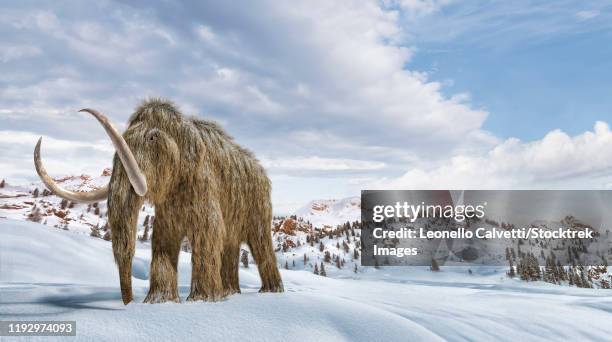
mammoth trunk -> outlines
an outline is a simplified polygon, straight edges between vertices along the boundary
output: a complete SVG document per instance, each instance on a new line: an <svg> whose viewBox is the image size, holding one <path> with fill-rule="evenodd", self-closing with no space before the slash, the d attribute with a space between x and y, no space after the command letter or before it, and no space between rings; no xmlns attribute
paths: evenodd
<svg viewBox="0 0 612 342"><path fill-rule="evenodd" d="M108 220L111 228L112 238L112 244L115 261L118 267L123 304L127 304L133 299L131 279L132 271L132 261L135 250L135 243L137 231L137 224L139 209L143 203L143 198L138 196L134 191L126 174L121 164L115 156L113 172L110 183L110 191L108 199Z"/></svg>

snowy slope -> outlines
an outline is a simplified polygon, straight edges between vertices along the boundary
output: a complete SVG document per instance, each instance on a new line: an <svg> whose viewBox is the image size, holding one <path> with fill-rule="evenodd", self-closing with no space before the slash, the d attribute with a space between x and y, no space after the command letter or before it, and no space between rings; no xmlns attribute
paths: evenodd
<svg viewBox="0 0 612 342"><path fill-rule="evenodd" d="M0 259L2 263L0 278L0 299L3 308L2 319L77 320L78 337L85 339L117 339L158 340L170 338L182 340L271 340L300 339L313 341L345 339L355 334L367 339L380 338L395 340L405 337L422 339L436 337L432 333L387 311L324 294L320 295L302 291L300 283L307 286L333 284L333 280L314 276L305 272L296 272L290 277L284 274L288 288L286 294L258 294L259 282L255 267L241 270L241 284L244 293L220 303L193 303L154 305L135 303L124 307L120 300L117 278L110 245L104 241L52 228L42 228L37 224L0 219ZM136 299L140 303L146 294L150 252L144 244L140 244L134 263L135 275L134 283ZM188 254L182 254L180 266L181 297L186 298L190 274ZM301 308L308 308L302 316L295 313ZM357 310L346 312L347 305ZM374 325L372 329L367 328L368 323ZM388 323L396 326L387 329Z"/></svg>
<svg viewBox="0 0 612 342"><path fill-rule="evenodd" d="M139 242L135 260L134 283L136 302L126 306L121 303L116 272L109 242L29 222L0 219L0 303L2 320L77 320L77 340L165 340L290 341L371 340L403 341L410 340L513 340L608 340L612 333L612 299L606 291L555 286L540 282L526 283L505 278L503 268L480 268L472 276L462 267L443 268L442 272L432 273L423 268L370 268L349 277L325 278L303 271L282 271L286 292L281 294L258 294L259 280L254 266L240 269L240 281L243 292L219 303L140 304L146 294L150 253L148 244ZM182 253L179 272L180 295L184 300L189 290L189 253Z"/></svg>

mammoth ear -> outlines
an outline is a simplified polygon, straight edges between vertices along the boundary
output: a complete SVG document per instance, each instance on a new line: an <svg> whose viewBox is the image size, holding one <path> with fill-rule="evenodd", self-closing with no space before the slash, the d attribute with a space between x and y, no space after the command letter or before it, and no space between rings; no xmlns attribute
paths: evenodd
<svg viewBox="0 0 612 342"><path fill-rule="evenodd" d="M184 138L177 142L178 148L180 149L182 158L186 161L189 168L193 167L196 168L202 165L205 156L206 146L204 142L200 131L191 125L184 125L181 131Z"/></svg>

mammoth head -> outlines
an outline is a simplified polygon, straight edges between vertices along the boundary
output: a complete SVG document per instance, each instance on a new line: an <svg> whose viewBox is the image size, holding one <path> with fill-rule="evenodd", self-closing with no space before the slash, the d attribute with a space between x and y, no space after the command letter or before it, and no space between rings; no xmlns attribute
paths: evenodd
<svg viewBox="0 0 612 342"><path fill-rule="evenodd" d="M165 184L158 184L162 180L167 180L172 177L164 171L169 169L169 165L178 163L178 148L175 142L169 135L155 127L149 127L142 122L129 126L123 137L104 115L93 109L83 109L79 112L86 112L94 116L101 124L110 138L115 148L117 156L133 190L140 197L156 195L151 191L151 185L162 193ZM46 186L58 196L74 202L90 203L107 200L109 192L109 184L89 192L77 192L68 190L61 187L47 174L40 157L41 137L37 142L34 153L34 159L36 171Z"/></svg>

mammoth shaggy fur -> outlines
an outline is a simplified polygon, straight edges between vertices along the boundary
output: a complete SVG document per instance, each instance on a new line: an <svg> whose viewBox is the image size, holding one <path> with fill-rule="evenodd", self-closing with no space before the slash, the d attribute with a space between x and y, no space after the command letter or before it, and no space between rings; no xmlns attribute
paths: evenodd
<svg viewBox="0 0 612 342"><path fill-rule="evenodd" d="M271 231L272 212L270 195L271 185L265 171L251 152L241 147L221 128L214 122L183 116L171 102L159 99L144 101L129 119L127 128L123 135L119 134L103 115L92 109L81 110L94 115L106 130L116 148L111 179L107 186L88 193L73 192L60 188L47 174L40 160L40 139L35 149L34 158L37 172L48 187L59 196L75 201L91 202L108 198L108 220L111 228L113 253L119 270L122 299L125 304L132 302L131 269L135 248L139 210L145 200L154 205L156 214L152 238L152 255L149 292L144 301L149 303L179 301L177 282L178 258L182 241L187 238L192 246L192 271L191 288L188 300L216 301L228 295L239 292L238 269L241 242L248 244L259 271L262 285L259 292L283 292L283 287L272 244Z"/></svg>
<svg viewBox="0 0 612 342"><path fill-rule="evenodd" d="M283 292L283 286L277 267L270 231L272 212L270 196L271 186L265 171L251 152L241 147L221 128L214 122L184 117L170 101L152 100L143 103L130 118L124 137L146 177L149 190L144 199L130 190L130 183L120 161L115 156L109 192L109 221L113 238L113 250L117 263L131 263L134 252L138 211L145 198L154 204L156 213L152 238L152 254L150 288L145 301L150 303L179 300L177 285L177 264L181 243L186 236L192 246L192 272L191 289L188 299L214 301L240 291L238 279L238 265L241 242L247 243L258 266L262 284L261 292ZM132 299L130 286L121 286L124 303ZM131 278L130 267L122 267L121 282ZM111 210L118 207L127 210Z"/></svg>

